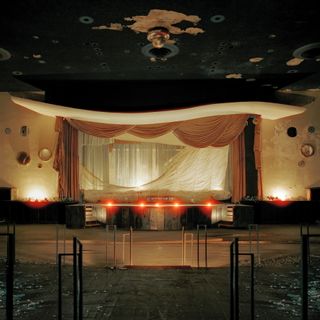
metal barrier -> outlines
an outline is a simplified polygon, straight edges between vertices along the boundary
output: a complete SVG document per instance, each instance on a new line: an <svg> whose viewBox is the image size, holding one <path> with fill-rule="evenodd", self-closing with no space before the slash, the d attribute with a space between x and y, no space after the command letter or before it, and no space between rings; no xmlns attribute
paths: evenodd
<svg viewBox="0 0 320 320"><path fill-rule="evenodd" d="M117 264L116 257L116 242L117 226L115 225L110 225L106 224L106 233L105 250L105 256L106 268L108 265L108 238L109 230L113 230L113 268L116 268Z"/></svg>
<svg viewBox="0 0 320 320"><path fill-rule="evenodd" d="M207 246L207 225L197 225L197 268L200 268L200 227L203 227L205 231L205 243L204 241L205 247L205 268L209 267L208 266Z"/></svg>
<svg viewBox="0 0 320 320"><path fill-rule="evenodd" d="M59 247L60 241L59 236L59 232L60 226L56 221L56 244L55 248L56 254L56 265L58 265L58 261ZM63 253L67 252L66 251L66 225L63 225ZM65 257L63 257L63 264L65 264Z"/></svg>
<svg viewBox="0 0 320 320"><path fill-rule="evenodd" d="M193 233L186 233L184 227L182 227L182 265L183 267L186 263L187 257L187 251L188 237L190 237L190 259L192 264L193 250Z"/></svg>
<svg viewBox="0 0 320 320"><path fill-rule="evenodd" d="M73 253L66 253L58 254L58 319L62 320L62 257L69 256L73 256L73 320L83 320L83 276L82 272L83 264L83 247L81 242L75 237L73 237Z"/></svg>
<svg viewBox="0 0 320 320"><path fill-rule="evenodd" d="M7 245L6 278L6 319L8 320L12 320L13 318L13 298L14 278L14 274L15 252L15 226L13 232L14 233L0 233L0 237L1 236L7 237ZM6 229L9 231L10 227Z"/></svg>
<svg viewBox="0 0 320 320"><path fill-rule="evenodd" d="M248 225L249 235L249 251L250 253L254 253L252 249L252 231L255 230L256 236L256 253L255 251L256 256L256 260L259 266L261 264L260 249L260 242L259 229L259 225L257 224L250 224Z"/></svg>
<svg viewBox="0 0 320 320"><path fill-rule="evenodd" d="M302 241L301 250L301 298L302 304L301 315L301 319L306 320L308 320L308 306L309 302L308 295L308 272L310 261L310 243L309 241L310 237L320 237L320 234L310 234L309 231L309 226L308 224L307 230L307 234L303 234L302 226L300 229Z"/></svg>
<svg viewBox="0 0 320 320"><path fill-rule="evenodd" d="M131 267L133 264L133 249L132 251L133 245L133 229L134 228L130 227L130 232L122 235L122 261L124 265L125 263L125 242L126 237L129 237L129 261Z"/></svg>
<svg viewBox="0 0 320 320"><path fill-rule="evenodd" d="M241 255L246 256L250 256L250 262L251 266L250 271L251 289L250 294L250 299L251 303L250 308L251 320L255 318L254 292L254 253L239 253L239 239L235 238L232 242L230 246L230 320L239 320L240 313L239 302L239 256Z"/></svg>

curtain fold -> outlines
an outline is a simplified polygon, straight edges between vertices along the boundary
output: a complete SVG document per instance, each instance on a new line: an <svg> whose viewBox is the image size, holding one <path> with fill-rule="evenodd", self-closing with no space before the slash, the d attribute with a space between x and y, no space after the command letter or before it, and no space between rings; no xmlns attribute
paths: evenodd
<svg viewBox="0 0 320 320"><path fill-rule="evenodd" d="M214 116L179 122L174 122L157 124L143 125L128 125L124 124L120 125L110 124L103 124L83 121L71 119L67 119L71 126L81 131L91 135L107 138L115 137L125 133L128 133L145 139L158 137L171 131L176 136L184 143L193 147L200 148L209 147L207 146L219 147L226 146L236 139L245 127L249 114L232 114L234 115L220 116Z"/></svg>
<svg viewBox="0 0 320 320"><path fill-rule="evenodd" d="M262 176L262 171L261 150L261 116L259 115L260 116L256 116L254 123L255 123L254 140L254 151L255 163L255 167L257 171L257 177L258 195L258 199L263 199L263 195Z"/></svg>
<svg viewBox="0 0 320 320"><path fill-rule="evenodd" d="M233 180L232 201L235 203L240 201L246 194L246 176L245 153L245 135L243 131L232 144L232 163L233 175L232 182Z"/></svg>
<svg viewBox="0 0 320 320"><path fill-rule="evenodd" d="M58 141L55 156L53 167L58 173L58 193L60 199L69 198L73 200L78 201L80 197L79 186L79 172L78 149L78 130L74 128L66 121L62 117L57 117L55 130L58 131Z"/></svg>

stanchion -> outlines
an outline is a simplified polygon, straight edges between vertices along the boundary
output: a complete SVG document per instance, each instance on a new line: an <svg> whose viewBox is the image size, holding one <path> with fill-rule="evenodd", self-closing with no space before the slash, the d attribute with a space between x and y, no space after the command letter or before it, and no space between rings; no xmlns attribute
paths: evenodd
<svg viewBox="0 0 320 320"><path fill-rule="evenodd" d="M133 229L131 225L130 227L130 266L134 265L133 264Z"/></svg>
<svg viewBox="0 0 320 320"><path fill-rule="evenodd" d="M254 290L254 253L239 253L239 239L234 237L234 241L230 244L230 320L239 320L240 313L239 302L239 256L241 255L246 256L250 256L250 285L251 289L250 294L250 310L251 320L255 318Z"/></svg>
<svg viewBox="0 0 320 320"><path fill-rule="evenodd" d="M116 240L117 226L115 225L108 225L107 223L106 227L106 231L105 248L105 260L106 268L108 265L108 238L109 230L112 229L113 231L113 267L116 268Z"/></svg>
<svg viewBox="0 0 320 320"><path fill-rule="evenodd" d="M185 264L185 235L184 226L182 226L182 236L181 240L182 244L182 263L181 263L183 267Z"/></svg>
<svg viewBox="0 0 320 320"><path fill-rule="evenodd" d="M13 301L14 279L14 275L15 253L15 233L0 233L0 236L4 236L7 237L7 250L6 273L6 319L8 320L12 320L13 318L13 309L14 305ZM7 226L7 230L10 231L10 227L8 228ZM15 232L15 228L13 231Z"/></svg>
<svg viewBox="0 0 320 320"><path fill-rule="evenodd" d="M113 259L114 257L113 262L114 260L113 266L115 270L116 268L116 237L117 227L115 224L113 227L113 246L114 244L113 253Z"/></svg>
<svg viewBox="0 0 320 320"><path fill-rule="evenodd" d="M129 242L130 240L130 233L125 233L127 234L122 234L122 263L125 264L125 247L126 237L129 237Z"/></svg>
<svg viewBox="0 0 320 320"><path fill-rule="evenodd" d="M256 250L255 255L256 253L257 261L257 262L259 266L261 262L260 255L260 247L259 230L259 225L257 224L250 224L248 225L249 235L249 251L250 253L254 253L254 252L252 244L252 230L255 230L256 232Z"/></svg>
<svg viewBox="0 0 320 320"><path fill-rule="evenodd" d="M62 257L69 256L73 256L73 320L83 320L83 275L82 271L83 267L83 247L81 242L75 237L73 239L73 253L66 253L58 254L58 320L62 320L62 261Z"/></svg>
<svg viewBox="0 0 320 320"><path fill-rule="evenodd" d="M186 233L185 231L184 236L184 241L185 249L184 247L185 257L185 262L187 258L187 249L188 235L190 238L190 262L192 265L193 261L193 245L194 241L193 240L194 238L193 233Z"/></svg>
<svg viewBox="0 0 320 320"><path fill-rule="evenodd" d="M205 244L204 242L205 248L205 265L206 269L208 267L207 247L207 225L197 225L197 267L199 270L200 266L200 227L204 227L205 233Z"/></svg>

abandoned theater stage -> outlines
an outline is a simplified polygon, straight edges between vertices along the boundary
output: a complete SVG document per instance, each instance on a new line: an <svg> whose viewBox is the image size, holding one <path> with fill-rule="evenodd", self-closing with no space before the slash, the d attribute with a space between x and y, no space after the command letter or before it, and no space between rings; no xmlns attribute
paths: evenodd
<svg viewBox="0 0 320 320"><path fill-rule="evenodd" d="M140 229L163 230L178 230L183 226L192 228L199 224L213 225L222 221L231 223L235 227L245 227L251 223L274 223L314 221L313 203L301 202L278 206L277 202L257 201L263 197L262 189L260 119L278 119L303 112L305 108L278 104L258 102L231 103L205 105L176 110L138 113L120 113L83 110L25 99L11 96L13 102L28 109L47 116L56 117L56 128L58 139L53 167L58 171L59 180L58 184L60 203L46 198L43 207L38 203L42 200L36 197L5 205L13 210L3 209L5 216L14 211L17 223L42 223L63 222L72 227L85 227L88 219L105 224L117 224L121 227L133 226ZM301 217L296 215L292 209L298 207L311 212ZM256 198L250 203L243 202L248 194ZM286 207L290 208L291 214L286 214ZM269 217L264 211L271 211ZM278 210L281 214L271 214Z"/></svg>

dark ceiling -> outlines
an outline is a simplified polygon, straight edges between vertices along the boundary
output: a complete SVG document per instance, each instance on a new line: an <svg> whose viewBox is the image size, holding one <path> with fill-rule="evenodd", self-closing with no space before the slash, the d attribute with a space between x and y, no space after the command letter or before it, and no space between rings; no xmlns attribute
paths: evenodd
<svg viewBox="0 0 320 320"><path fill-rule="evenodd" d="M309 90L311 94L320 89L320 22L316 1L258 0L157 1L153 0L120 1L68 0L47 1L35 0L11 0L6 3L6 8L1 8L0 19L0 91L23 92L42 90L46 92L46 101L89 109L129 111L174 108L205 103L251 100L272 101L300 105L310 102L310 98L299 95L299 91ZM189 21L172 22L172 26L179 28L181 34L171 34L171 43L166 44L164 49L152 49L146 32L135 32L131 27L134 23L133 16L147 16L152 9L163 10L161 15L150 22L154 27L168 25L172 13L198 16L201 20L195 24ZM190 35L192 28L201 28L204 32Z"/></svg>

